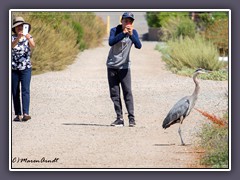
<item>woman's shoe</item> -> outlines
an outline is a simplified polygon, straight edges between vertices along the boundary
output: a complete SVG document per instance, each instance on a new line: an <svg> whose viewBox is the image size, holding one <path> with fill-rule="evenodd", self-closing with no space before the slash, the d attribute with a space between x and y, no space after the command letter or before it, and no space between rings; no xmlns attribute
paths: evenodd
<svg viewBox="0 0 240 180"><path fill-rule="evenodd" d="M31 116L27 115L24 115L22 119L22 121L27 121L31 119Z"/></svg>

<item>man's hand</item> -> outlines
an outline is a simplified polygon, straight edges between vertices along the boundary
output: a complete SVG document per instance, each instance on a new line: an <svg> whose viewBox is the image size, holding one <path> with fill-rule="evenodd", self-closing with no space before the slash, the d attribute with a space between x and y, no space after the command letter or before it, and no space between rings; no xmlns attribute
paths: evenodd
<svg viewBox="0 0 240 180"><path fill-rule="evenodd" d="M129 32L128 31L126 27L123 29L123 33L125 34Z"/></svg>
<svg viewBox="0 0 240 180"><path fill-rule="evenodd" d="M131 35L133 34L133 26L131 25L127 25L126 28L125 28L128 34Z"/></svg>

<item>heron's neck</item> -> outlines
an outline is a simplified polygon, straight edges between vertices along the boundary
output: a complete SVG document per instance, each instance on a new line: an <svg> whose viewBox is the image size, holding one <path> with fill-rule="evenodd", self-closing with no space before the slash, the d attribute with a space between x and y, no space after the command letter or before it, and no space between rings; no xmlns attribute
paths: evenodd
<svg viewBox="0 0 240 180"><path fill-rule="evenodd" d="M195 89L192 95L192 96L197 98L197 96L199 92L200 88L199 83L197 80L197 75L199 74L194 74L193 76L193 80L195 84Z"/></svg>

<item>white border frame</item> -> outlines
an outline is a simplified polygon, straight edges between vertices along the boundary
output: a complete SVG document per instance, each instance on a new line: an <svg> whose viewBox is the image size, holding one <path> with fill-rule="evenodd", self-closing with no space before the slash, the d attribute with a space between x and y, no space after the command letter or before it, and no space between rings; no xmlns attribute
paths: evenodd
<svg viewBox="0 0 240 180"><path fill-rule="evenodd" d="M53 12L51 11L60 12L74 12L72 11L83 12L122 12L126 11L139 12L164 11L187 11L202 12L206 11L207 12L224 11L229 13L229 45L228 68L229 71L228 76L228 93L229 97L228 101L229 125L229 167L228 169L194 169L188 168L190 169L174 168L169 169L153 168L154 169L146 168L138 168L134 169L130 168L126 169L110 168L112 169L103 168L99 168L84 169L80 168L76 169L66 168L67 169L61 168L51 169L46 168L36 169L29 169L25 168L21 169L12 169L12 146L11 148L12 142L12 101L11 97L12 95L10 91L9 94L9 148L9 170L12 171L231 171L231 83L230 85L231 79L231 9L10 9L9 12L9 90L12 90L11 83L12 78L11 73L11 44L12 22L12 12L22 12L26 11L41 12L45 11L46 12Z"/></svg>

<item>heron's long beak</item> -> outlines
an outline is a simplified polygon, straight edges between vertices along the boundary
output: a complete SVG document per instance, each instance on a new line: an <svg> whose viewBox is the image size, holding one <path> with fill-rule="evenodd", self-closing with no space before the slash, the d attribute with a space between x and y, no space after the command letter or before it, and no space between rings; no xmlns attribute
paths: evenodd
<svg viewBox="0 0 240 180"><path fill-rule="evenodd" d="M205 73L211 73L213 72L209 70L205 70Z"/></svg>

